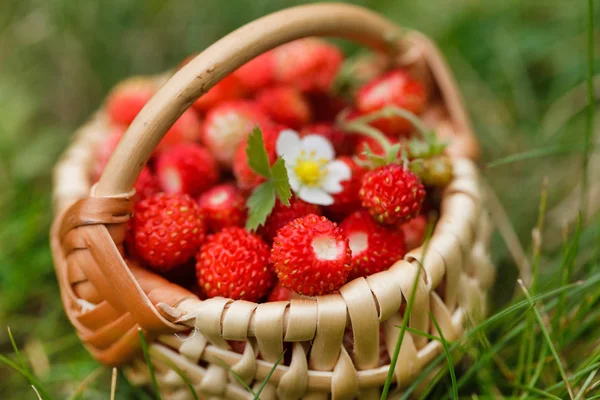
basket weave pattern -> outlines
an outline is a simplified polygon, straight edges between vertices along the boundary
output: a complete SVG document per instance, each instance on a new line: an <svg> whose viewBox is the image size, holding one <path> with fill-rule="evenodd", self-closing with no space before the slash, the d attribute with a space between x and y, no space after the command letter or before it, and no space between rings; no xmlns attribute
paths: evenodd
<svg viewBox="0 0 600 400"><path fill-rule="evenodd" d="M467 319L485 314L486 292L493 280L494 269L489 260L488 249L492 225L488 216L476 166L470 159L477 151L458 92L437 50L427 39L416 33L403 40L403 50L396 53L395 62L423 76L435 98L424 118L443 135L452 137L453 180L444 191L439 217L426 251L418 247L385 271L347 283L337 294L263 304L219 298L202 301L188 291L124 259L125 228L133 208L131 188L139 170L162 135L190 103L230 71L266 49L298 37L314 34L330 34L340 21L351 21L335 35L356 38L356 21L362 21L365 36L361 40L375 48L393 25L379 16L353 6L315 5L286 10L250 25L266 24L277 34L276 20L285 28L320 12L325 16L318 29L296 28L297 32L275 40L236 60L234 48L219 53L211 47L171 78L133 123L95 188L90 182L94 148L108 131L107 120L102 110L78 132L55 171L55 221L51 234L53 255L65 310L83 342L97 360L110 365L126 364L126 371L135 384L149 383L148 369L140 355L138 329L142 329L152 343L150 350L163 396L174 399L192 398L187 384L178 374L185 373L198 393L209 398L247 399L252 397L229 371L228 367L256 390L285 349L288 362L278 365L260 398L378 398L389 368L380 362L380 342L389 355L393 353L402 320L402 312L417 279L409 327L438 336L429 314L434 316L445 339L450 341L460 339ZM441 342L406 333L393 377L398 388L406 386L442 349ZM198 70L212 72L206 59L219 66L219 55L231 65L210 75L195 74ZM246 341L243 355L232 351L227 340ZM352 335L352 348L343 345L344 335ZM215 45L227 43L228 36ZM151 78L165 82L166 77ZM240 33L229 35L239 39Z"/></svg>

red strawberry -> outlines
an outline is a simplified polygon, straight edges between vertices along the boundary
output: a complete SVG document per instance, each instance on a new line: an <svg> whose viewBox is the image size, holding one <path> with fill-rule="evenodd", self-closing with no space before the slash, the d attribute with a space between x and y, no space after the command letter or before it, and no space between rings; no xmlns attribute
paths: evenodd
<svg viewBox="0 0 600 400"><path fill-rule="evenodd" d="M199 118L193 110L186 110L167 132L156 148L156 152L162 152L182 142L194 142L199 141L201 132L201 123Z"/></svg>
<svg viewBox="0 0 600 400"><path fill-rule="evenodd" d="M353 146L354 135L347 134L340 130L334 125L330 123L321 122L321 123L310 124L302 128L299 136L304 137L308 135L315 134L325 137L334 147L336 154L338 155L351 154Z"/></svg>
<svg viewBox="0 0 600 400"><path fill-rule="evenodd" d="M328 93L317 92L315 93L307 93L308 101L312 105L313 115L313 119L321 122L334 121L339 113L350 105L346 99L334 96Z"/></svg>
<svg viewBox="0 0 600 400"><path fill-rule="evenodd" d="M310 214L294 220L279 230L275 238L271 254L271 261L282 285L302 295L312 296L330 293L340 288L346 281L351 270L351 252L348 239L337 225L324 217L320 217L314 214Z"/></svg>
<svg viewBox="0 0 600 400"><path fill-rule="evenodd" d="M350 157L346 156L342 156L337 159L349 165L351 172L351 179L341 182L342 191L336 194L333 194L334 202L335 203L327 207L327 212L332 214L338 218L342 218L347 215L360 208L361 202L359 195L359 191L361 187L363 177L366 171L365 169L360 166Z"/></svg>
<svg viewBox="0 0 600 400"><path fill-rule="evenodd" d="M244 190L250 190L257 186L264 181L264 178L252 170L248 164L248 160L246 152L247 140L245 139L239 146L235 153L233 163L233 172L239 187ZM263 139L269 160L270 166L277 160L276 147L276 143L280 132L286 128L279 125L266 126L262 131L263 133Z"/></svg>
<svg viewBox="0 0 600 400"><path fill-rule="evenodd" d="M371 137L360 136L356 139L354 153L360 160L366 160L364 153L367 147L370 149L373 154L381 156L384 156L384 152L383 148L379 142ZM387 136L387 138L392 145L399 143L399 139L397 137L393 137ZM401 150L397 153L401 155Z"/></svg>
<svg viewBox="0 0 600 400"><path fill-rule="evenodd" d="M183 143L175 146L160 155L157 161L156 166L157 175L163 190L168 193L186 193L192 196L196 196L214 185L219 180L219 170L216 162L208 150L199 145L191 143Z"/></svg>
<svg viewBox="0 0 600 400"><path fill-rule="evenodd" d="M290 205L287 206L277 200L274 208L263 226L259 229L259 233L267 243L271 243L278 230L293 220L310 214L320 214L320 206L308 203L294 197L290 199Z"/></svg>
<svg viewBox="0 0 600 400"><path fill-rule="evenodd" d="M105 168L114 150L115 150L125 131L124 126L112 126L110 131L98 145L95 150L95 161L93 169L93 180L97 181Z"/></svg>
<svg viewBox="0 0 600 400"><path fill-rule="evenodd" d="M202 194L198 200L200 207L204 214L209 228L212 232L216 232L226 227L233 226L243 227L247 217L246 200L241 191L233 184L221 184L210 189Z"/></svg>
<svg viewBox="0 0 600 400"><path fill-rule="evenodd" d="M229 101L241 98L245 93L245 91L237 77L233 75L230 75L224 78L207 92L194 102L193 106L197 111L207 112L212 108L226 101Z"/></svg>
<svg viewBox="0 0 600 400"><path fill-rule="evenodd" d="M269 263L269 247L258 236L238 227L230 227L210 236L197 255L196 273L200 285L208 297L221 296L238 300L257 301L267 294L268 290L275 284L275 275Z"/></svg>
<svg viewBox="0 0 600 400"><path fill-rule="evenodd" d="M228 166L232 164L234 153L242 142L256 125L264 129L264 128L271 124L269 119L253 102L240 100L223 103L210 110L202 127L202 140L205 145L219 162Z"/></svg>
<svg viewBox="0 0 600 400"><path fill-rule="evenodd" d="M157 194L160 190L160 186L158 181L147 166L144 166L136 182L135 187L136 193L135 195L136 201L140 201L151 195Z"/></svg>
<svg viewBox="0 0 600 400"><path fill-rule="evenodd" d="M135 245L135 253L153 269L163 272L169 271L183 264L196 254L205 237L206 229L204 219L196 202L186 194L169 194L159 193L148 197L135 205L132 221L133 236Z"/></svg>
<svg viewBox="0 0 600 400"><path fill-rule="evenodd" d="M361 210L352 214L343 221L340 226L349 240L349 244L352 252L352 264L353 270L350 275L349 280L360 277L364 277L387 269L395 262L403 257L405 253L404 238L402 232L393 229L376 223L366 210Z"/></svg>
<svg viewBox="0 0 600 400"><path fill-rule="evenodd" d="M408 72L398 69L389 72L363 86L358 92L355 101L357 108L363 115L380 110L388 105L400 107L416 114L422 113L426 105L426 90L423 84L409 76ZM402 117L397 116L393 116L388 118L382 118L371 123L375 127L388 134L397 135L401 135L409 133L412 128L411 123Z"/></svg>
<svg viewBox="0 0 600 400"><path fill-rule="evenodd" d="M395 164L391 164L371 170L364 175L361 188L359 194L363 205L378 222L386 224L393 224L405 222L418 215L425 197L425 190L418 177L402 166Z"/></svg>
<svg viewBox="0 0 600 400"><path fill-rule="evenodd" d="M277 86L264 89L257 94L256 101L260 108L273 120L280 123L296 129L308 123L311 119L311 110L309 105L303 94L293 87L289 86Z"/></svg>
<svg viewBox="0 0 600 400"><path fill-rule="evenodd" d="M292 298L296 298L301 297L291 290L283 286L278 282L275 286L271 291L267 299L268 302L281 301L288 301L292 299Z"/></svg>
<svg viewBox="0 0 600 400"><path fill-rule="evenodd" d="M422 245L424 240L427 227L427 218L422 214L417 216L409 221L399 226L399 228L404 234L407 251L412 250Z"/></svg>
<svg viewBox="0 0 600 400"><path fill-rule="evenodd" d="M274 76L274 61L273 52L269 51L251 60L236 70L233 74L239 81L241 85L249 91L253 91L268 86L273 82Z"/></svg>
<svg viewBox="0 0 600 400"><path fill-rule="evenodd" d="M109 119L114 123L124 125L129 125L135 118L144 106L156 92L157 86L152 80L143 78L132 78L119 83L109 94L106 101L106 109Z"/></svg>
<svg viewBox="0 0 600 400"><path fill-rule="evenodd" d="M335 46L317 38L305 38L288 43L273 50L274 60L274 74L276 82L288 85L292 85L304 92L325 92L329 90L337 74L343 60L343 56L340 50Z"/></svg>

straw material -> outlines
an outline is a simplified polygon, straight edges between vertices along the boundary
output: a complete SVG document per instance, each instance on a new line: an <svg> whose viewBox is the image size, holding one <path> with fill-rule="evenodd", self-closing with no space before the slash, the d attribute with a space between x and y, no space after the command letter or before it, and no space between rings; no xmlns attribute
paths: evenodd
<svg viewBox="0 0 600 400"><path fill-rule="evenodd" d="M148 369L141 356L138 329L142 329L151 342L150 351L163 397L171 399L193 398L181 372L203 398L252 399L230 370L256 390L285 350L285 359L276 367L260 398L266 399L378 398L389 368L385 361L393 353L406 304L417 281L409 327L438 336L429 316L433 313L446 340L460 340L467 319L477 319L485 313L486 293L495 276L488 252L492 224L488 215L475 164L469 159L479 152L454 81L434 45L420 34L408 33L398 45L393 60L430 83L431 105L425 116L427 123L452 140L450 151L455 175L443 194L440 216L426 251L421 248L412 251L386 271L346 283L338 293L312 298L259 304L216 297L202 301L188 291L123 258L124 229L133 209L131 186L154 145L183 110L225 74L257 54L286 41L311 34L332 32L331 23L346 21L339 36L357 39L350 28L362 20L362 42L380 49L385 32L389 32L391 22L355 6L325 4L288 9L255 22L248 27L278 26L277 32L286 32L285 39L272 41L250 54L233 59L227 54L220 55L230 64L212 78L200 73L192 85L186 81L193 68L204 67L202 54L171 78L138 117L115 152L96 189L90 183L94 148L110 130L102 109L81 129L55 169L54 203L56 216L51 233L52 253L65 309L81 340L97 360L108 365L123 365L134 384L149 384ZM394 373L396 391L408 385L417 374L442 351L441 343L407 332ZM201 85L201 89L191 89L183 107L171 107L173 87ZM307 17L322 13L318 28L307 29ZM231 350L230 340L246 342L242 355ZM295 34L283 30L293 18ZM168 77L153 77L161 84ZM238 31L229 36L239 37Z"/></svg>

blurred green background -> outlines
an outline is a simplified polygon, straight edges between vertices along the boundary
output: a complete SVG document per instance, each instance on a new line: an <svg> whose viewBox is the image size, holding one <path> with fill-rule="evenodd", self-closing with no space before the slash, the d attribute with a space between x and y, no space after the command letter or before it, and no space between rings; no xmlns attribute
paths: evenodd
<svg viewBox="0 0 600 400"><path fill-rule="evenodd" d="M97 366L78 343L62 311L48 247L48 231L51 218L52 167L74 131L100 105L111 86L131 75L159 73L179 63L188 53L197 52L240 25L275 10L306 2L275 0L168 0L114 0L92 1L52 0L1 0L0 5L0 328L0 354L12 352L4 326L10 325L18 343L33 362L35 372L49 382L57 398L66 398ZM572 222L577 213L582 151L569 152L583 145L586 122L587 95L584 88L588 65L586 53L587 7L586 1L547 0L367 0L355 2L385 14L399 24L425 32L438 42L459 82L483 147L482 166L511 154L542 148L555 149L561 153L484 169L484 174L499 196L522 243L528 248L535 221L543 176L549 179L549 209L542 271L550 271L561 243L562 224ZM20 376L0 366L0 399L32 398L32 391ZM501 242L497 240L495 252L501 282L513 282L516 273ZM86 391L84 398L107 398L108 373ZM594 224L591 231L582 236L581 248L588 256L598 250ZM592 187L600 182L600 163L593 153L590 168ZM119 397L130 398L135 395L121 382ZM597 210L600 195L590 195L590 210ZM596 43L600 43L599 30L595 30ZM600 11L600 1L594 1L595 9ZM594 58L600 55L597 45Z"/></svg>

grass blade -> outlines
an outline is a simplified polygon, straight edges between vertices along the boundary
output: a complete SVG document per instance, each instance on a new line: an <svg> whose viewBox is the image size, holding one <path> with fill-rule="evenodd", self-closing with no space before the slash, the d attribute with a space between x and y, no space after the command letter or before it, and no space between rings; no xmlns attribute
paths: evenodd
<svg viewBox="0 0 600 400"><path fill-rule="evenodd" d="M577 397L576 395L575 400L579 400L583 398L582 397L586 392L588 388L598 371L598 369L595 369L597 370L592 371L584 383L584 384L578 392Z"/></svg>
<svg viewBox="0 0 600 400"><path fill-rule="evenodd" d="M13 349L21 367L21 368L26 369L26 367L24 363L17 345L12 334L10 327L7 327L8 335Z"/></svg>
<svg viewBox="0 0 600 400"><path fill-rule="evenodd" d="M456 376L454 368L454 364L450 353L448 343L445 339L441 329L435 317L430 310L430 317L435 327L439 334L439 338L442 344L443 349L448 363L448 367L451 379L452 385L452 397L454 400L458 400L458 392Z"/></svg>
<svg viewBox="0 0 600 400"><path fill-rule="evenodd" d="M162 399L156 378L153 365L152 364L149 353L148 348L147 342L146 342L144 334L141 328L138 328L142 349L146 362L148 366L151 379L155 394L158 400Z"/></svg>
<svg viewBox="0 0 600 400"><path fill-rule="evenodd" d="M559 370L560 374L564 381L570 398L573 399L574 397L571 387L568 380L563 366L559 356L553 343L548 331L540 314L536 307L533 307L532 310L540 327L541 331L546 342L555 360L557 366ZM520 279L518 282L522 289L527 299L532 306L534 304L530 295L526 288Z"/></svg>
<svg viewBox="0 0 600 400"><path fill-rule="evenodd" d="M281 362L282 361L286 351L284 350L277 360L276 361L271 369L261 384L261 385L258 390L254 396L254 400L260 400L260 395L262 391L270 379L272 375L277 367Z"/></svg>
<svg viewBox="0 0 600 400"><path fill-rule="evenodd" d="M104 366L102 366L95 369L84 379L73 393L69 396L68 400L75 400L79 398L82 393L87 389L89 385L95 381L101 375L104 370Z"/></svg>
<svg viewBox="0 0 600 400"><path fill-rule="evenodd" d="M586 216L589 179L588 169L590 156L592 149L592 139L594 126L595 108L594 85L593 79L594 75L594 9L593 0L587 0L588 8L587 12L588 16L587 37L588 74L587 78L588 110L586 122L583 162L581 196L581 212Z"/></svg>
<svg viewBox="0 0 600 400"><path fill-rule="evenodd" d="M520 389L533 394L536 394L545 398L557 400L562 400L561 398L546 391L533 387L526 386L520 385L515 385L515 389Z"/></svg>
<svg viewBox="0 0 600 400"><path fill-rule="evenodd" d="M17 372L27 379L40 399L45 400L51 400L52 398L49 394L43 387L40 381L26 369L22 368L13 361L6 357L0 354L0 364L3 364Z"/></svg>
<svg viewBox="0 0 600 400"><path fill-rule="evenodd" d="M426 254L428 245L433 229L433 221L431 217L428 223L423 246L423 253L422 260L419 261L416 275L414 280L406 309L403 318L402 324L390 363L387 376L382 391L380 399L383 400L387 399L395 368L398 360L399 354L409 321L412 308L416 295L417 286L420 279L422 264Z"/></svg>
<svg viewBox="0 0 600 400"><path fill-rule="evenodd" d="M219 363L232 374L235 378L248 392L254 396L256 396L256 394L248 384L237 374L232 370L230 366L223 361L219 359Z"/></svg>

